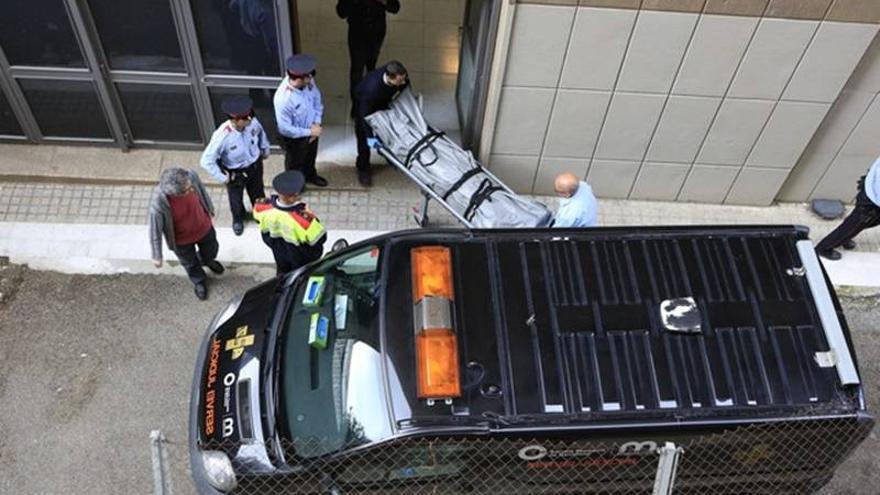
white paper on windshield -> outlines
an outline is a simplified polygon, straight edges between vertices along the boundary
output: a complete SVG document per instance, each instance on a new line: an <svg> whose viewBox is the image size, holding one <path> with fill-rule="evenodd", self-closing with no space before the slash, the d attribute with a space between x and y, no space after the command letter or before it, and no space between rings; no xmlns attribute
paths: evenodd
<svg viewBox="0 0 880 495"><path fill-rule="evenodd" d="M347 313L348 295L346 294L336 294L334 298L334 312L335 328L338 330L345 330Z"/></svg>

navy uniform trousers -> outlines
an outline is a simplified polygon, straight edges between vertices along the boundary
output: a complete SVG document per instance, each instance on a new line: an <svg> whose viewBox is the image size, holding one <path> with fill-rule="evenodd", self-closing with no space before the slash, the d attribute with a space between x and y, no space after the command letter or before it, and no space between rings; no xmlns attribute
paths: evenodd
<svg viewBox="0 0 880 495"><path fill-rule="evenodd" d="M864 176L859 180L858 193L856 200L856 205L852 212L845 218L843 222L823 239L816 247L817 252L826 252L834 249L853 239L863 230L880 225L880 206L875 205L866 194L864 188Z"/></svg>

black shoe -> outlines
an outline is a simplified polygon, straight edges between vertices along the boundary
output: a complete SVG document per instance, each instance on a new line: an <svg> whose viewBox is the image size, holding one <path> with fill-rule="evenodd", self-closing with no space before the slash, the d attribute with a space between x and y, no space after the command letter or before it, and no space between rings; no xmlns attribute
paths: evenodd
<svg viewBox="0 0 880 495"><path fill-rule="evenodd" d="M324 178L320 176L316 175L313 176L308 178L307 177L307 182L311 183L319 187L325 187L328 185L328 181Z"/></svg>
<svg viewBox="0 0 880 495"><path fill-rule="evenodd" d="M357 172L358 180L361 186L366 187L370 187L372 184L372 175L370 171L358 170Z"/></svg>
<svg viewBox="0 0 880 495"><path fill-rule="evenodd" d="M848 240L842 244L842 247L847 250L852 250L856 248L856 242L852 240Z"/></svg>
<svg viewBox="0 0 880 495"><path fill-rule="evenodd" d="M205 264L213 273L218 274L218 275L224 273L225 268L222 264L215 260L213 260Z"/></svg>
<svg viewBox="0 0 880 495"><path fill-rule="evenodd" d="M203 283L199 283L194 286L194 291L196 295L199 300L207 300L207 286Z"/></svg>
<svg viewBox="0 0 880 495"><path fill-rule="evenodd" d="M244 227L242 222L233 222L232 227L232 229L235 235L238 236L242 235Z"/></svg>
<svg viewBox="0 0 880 495"><path fill-rule="evenodd" d="M823 251L819 251L818 254L822 257L831 260L835 261L840 259L843 257L839 251L833 249L831 250Z"/></svg>

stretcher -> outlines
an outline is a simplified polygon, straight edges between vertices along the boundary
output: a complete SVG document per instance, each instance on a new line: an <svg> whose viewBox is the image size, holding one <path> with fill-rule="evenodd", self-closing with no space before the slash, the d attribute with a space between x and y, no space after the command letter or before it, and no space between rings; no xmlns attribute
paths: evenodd
<svg viewBox="0 0 880 495"><path fill-rule="evenodd" d="M470 152L463 149L442 132L432 127L425 121L419 100L408 88L392 102L389 109L376 112L365 118L380 142L375 147L376 151L392 165L417 184L423 195L421 210L415 212L415 220L421 228L428 224L428 204L432 198L467 228L533 228L550 226L553 214L542 203L521 197L477 161Z"/></svg>

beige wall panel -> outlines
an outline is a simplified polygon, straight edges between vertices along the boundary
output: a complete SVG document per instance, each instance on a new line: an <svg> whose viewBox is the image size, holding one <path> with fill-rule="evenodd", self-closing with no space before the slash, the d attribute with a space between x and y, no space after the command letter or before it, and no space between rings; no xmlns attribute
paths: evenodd
<svg viewBox="0 0 880 495"><path fill-rule="evenodd" d="M713 165L695 164L688 175L677 200L705 203L722 204L739 172L739 167L719 166Z"/></svg>
<svg viewBox="0 0 880 495"><path fill-rule="evenodd" d="M519 86L556 87L560 74L564 55L567 47L574 11L571 7L534 5L519 5L516 10L506 68L505 84Z"/></svg>
<svg viewBox="0 0 880 495"><path fill-rule="evenodd" d="M633 161L626 161L593 159L590 168L587 181L591 186L595 195L601 198L627 198L639 168L639 162Z"/></svg>
<svg viewBox="0 0 880 495"><path fill-rule="evenodd" d="M683 96L671 96L668 101L661 117L659 124L649 148L646 159L665 162L683 162L692 163L707 134L711 123L722 100L715 98L689 97Z"/></svg>
<svg viewBox="0 0 880 495"><path fill-rule="evenodd" d="M833 0L770 0L765 16L776 17L819 20L823 19L827 11Z"/></svg>
<svg viewBox="0 0 880 495"><path fill-rule="evenodd" d="M724 203L727 204L768 206L772 203L778 191L788 174L789 170L756 168L744 168L741 172L730 191Z"/></svg>
<svg viewBox="0 0 880 495"><path fill-rule="evenodd" d="M807 47L819 23L815 21L802 21L782 19L765 19L761 20L730 88L728 96L740 98L778 99L785 88Z"/></svg>
<svg viewBox="0 0 880 495"><path fill-rule="evenodd" d="M680 163L656 163L646 162L641 168L630 196L633 199L667 201L674 201L680 190L690 168L690 164Z"/></svg>
<svg viewBox="0 0 880 495"><path fill-rule="evenodd" d="M873 24L866 24L823 22L817 32L783 95L783 99L788 100L823 102L832 103L853 72L877 32L878 26Z"/></svg>
<svg viewBox="0 0 880 495"><path fill-rule="evenodd" d="M645 10L655 10L698 13L702 11L705 4L706 0L643 0L641 8Z"/></svg>
<svg viewBox="0 0 880 495"><path fill-rule="evenodd" d="M623 91L667 93L672 84L699 15L666 12L642 11L638 17L627 54L626 54L617 89Z"/></svg>
<svg viewBox="0 0 880 495"><path fill-rule="evenodd" d="M704 13L713 14L739 15L760 17L766 9L769 0L708 0L704 9Z"/></svg>
<svg viewBox="0 0 880 495"><path fill-rule="evenodd" d="M616 8L639 9L642 0L580 0L579 4L582 6L597 7L611 7Z"/></svg>
<svg viewBox="0 0 880 495"><path fill-rule="evenodd" d="M739 100L728 99L724 100L697 159L699 163L725 165L743 165L746 159L769 117L774 107L774 102L757 100Z"/></svg>
<svg viewBox="0 0 880 495"><path fill-rule="evenodd" d="M543 143L549 120L551 108L554 96L554 90L535 88L509 88L503 88L496 127L493 149L493 154L506 154L539 155Z"/></svg>
<svg viewBox="0 0 880 495"><path fill-rule="evenodd" d="M613 97L599 141L595 155L598 158L641 161L646 150L660 115L665 100L664 96L657 95L618 93Z"/></svg>
<svg viewBox="0 0 880 495"><path fill-rule="evenodd" d="M819 181L826 172L851 132L862 117L875 97L875 93L845 90L834 104L817 131L781 190L778 199L785 201L807 201Z"/></svg>
<svg viewBox="0 0 880 495"><path fill-rule="evenodd" d="M830 108L830 104L820 104L782 101L777 105L766 126L746 162L746 166L753 167L779 168L789 170L793 168Z"/></svg>
<svg viewBox="0 0 880 495"><path fill-rule="evenodd" d="M700 96L724 96L735 73L758 22L758 18L731 16L705 15L701 17L673 87L673 94Z"/></svg>
<svg viewBox="0 0 880 495"><path fill-rule="evenodd" d="M565 59L560 86L567 88L612 90L618 75L636 16L636 10L586 8L579 8L567 55Z"/></svg>
<svg viewBox="0 0 880 495"><path fill-rule="evenodd" d="M837 21L864 22L876 23L880 22L880 1L876 0L836 0L833 5L827 16L828 20Z"/></svg>
<svg viewBox="0 0 880 495"><path fill-rule="evenodd" d="M595 147L602 125L611 95L611 92L600 92L576 90L558 90L543 151L543 155L586 158L591 156Z"/></svg>
<svg viewBox="0 0 880 495"><path fill-rule="evenodd" d="M512 189L520 193L531 193L538 162L538 156L500 155L494 154L490 156L489 169L501 180Z"/></svg>

